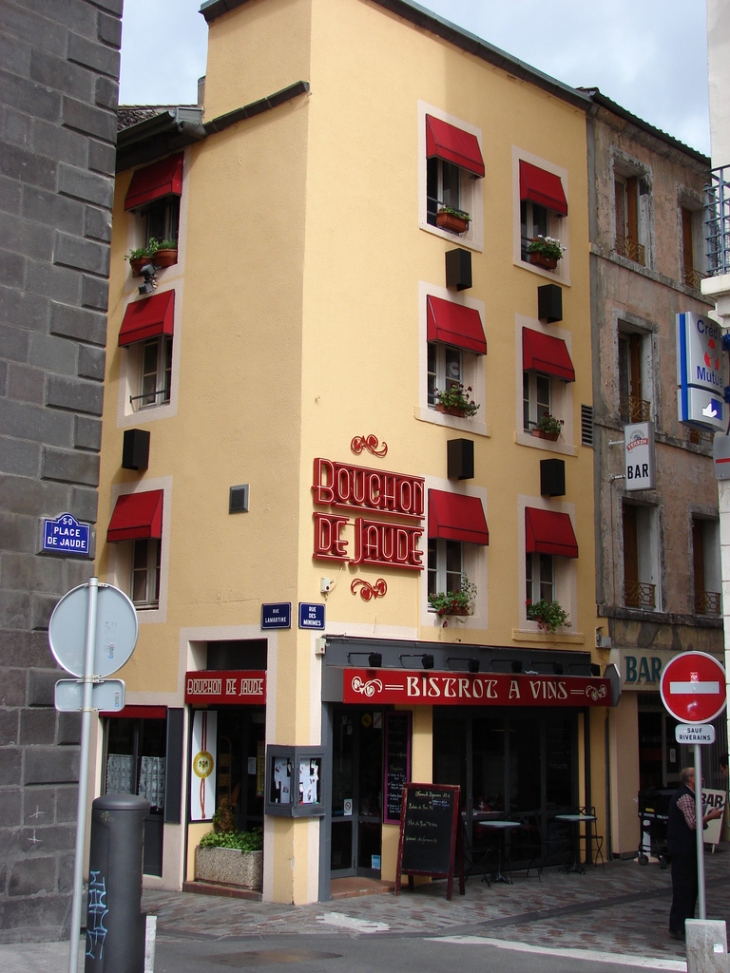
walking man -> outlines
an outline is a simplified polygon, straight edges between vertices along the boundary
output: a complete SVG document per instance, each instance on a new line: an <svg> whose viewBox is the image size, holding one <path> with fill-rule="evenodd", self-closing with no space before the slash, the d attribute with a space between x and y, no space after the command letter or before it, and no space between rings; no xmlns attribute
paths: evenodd
<svg viewBox="0 0 730 973"><path fill-rule="evenodd" d="M695 785L695 770L688 767L681 771L680 786L671 798L668 815L667 850L671 860L671 868L673 895L669 918L669 932L672 937L679 940L685 940L685 920L694 918L698 892L697 865ZM703 830L709 820L721 817L723 810L715 808L704 816L702 823Z"/></svg>

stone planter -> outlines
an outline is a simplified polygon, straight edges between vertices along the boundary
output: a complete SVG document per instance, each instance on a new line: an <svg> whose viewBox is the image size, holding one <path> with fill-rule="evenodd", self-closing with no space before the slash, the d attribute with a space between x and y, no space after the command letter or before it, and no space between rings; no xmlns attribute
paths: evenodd
<svg viewBox="0 0 730 973"><path fill-rule="evenodd" d="M165 268L173 265L178 262L178 249L159 249L153 256L152 261L160 268Z"/></svg>
<svg viewBox="0 0 730 973"><path fill-rule="evenodd" d="M222 848L201 848L199 845L196 849L195 870L196 880L242 887L247 889L262 890L263 851L243 852L236 849Z"/></svg>
<svg viewBox="0 0 730 973"><path fill-rule="evenodd" d="M468 231L469 221L454 214L443 212L438 212L436 216L436 225L451 232L461 234Z"/></svg>
<svg viewBox="0 0 730 973"><path fill-rule="evenodd" d="M441 403L437 403L435 407L437 411L448 415L460 417L466 417L466 411L460 408L442 405Z"/></svg>
<svg viewBox="0 0 730 973"><path fill-rule="evenodd" d="M540 252L532 252L528 254L530 263L541 267L544 269L552 270L556 269L559 257L552 257Z"/></svg>

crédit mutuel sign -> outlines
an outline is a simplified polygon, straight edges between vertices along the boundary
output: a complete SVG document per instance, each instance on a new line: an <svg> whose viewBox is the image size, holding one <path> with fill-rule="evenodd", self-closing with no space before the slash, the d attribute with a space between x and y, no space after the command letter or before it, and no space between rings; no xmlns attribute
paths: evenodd
<svg viewBox="0 0 730 973"><path fill-rule="evenodd" d="M329 512L314 512L314 558L358 564L423 571L423 552L417 547L424 530L422 523L425 518L425 490L423 477L378 470L317 458L314 463L312 492L315 504L329 508ZM347 514L360 514L351 519Z"/></svg>

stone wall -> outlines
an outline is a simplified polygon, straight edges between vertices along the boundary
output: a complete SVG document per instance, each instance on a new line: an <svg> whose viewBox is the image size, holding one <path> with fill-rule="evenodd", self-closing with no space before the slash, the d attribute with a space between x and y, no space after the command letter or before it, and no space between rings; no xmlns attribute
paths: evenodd
<svg viewBox="0 0 730 973"><path fill-rule="evenodd" d="M0 5L0 574L0 941L44 940L67 936L70 913L77 797L79 721L75 714L57 714L53 707L53 686L57 676L47 642L48 618L59 596L92 575L92 561L39 555L41 521L68 511L87 524L96 520L106 329L111 201L113 192L122 0L4 0Z"/></svg>

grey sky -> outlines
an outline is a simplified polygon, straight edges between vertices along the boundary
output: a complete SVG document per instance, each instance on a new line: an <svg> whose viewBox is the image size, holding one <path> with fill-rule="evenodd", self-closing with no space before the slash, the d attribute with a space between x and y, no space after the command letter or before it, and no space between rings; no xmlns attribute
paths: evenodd
<svg viewBox="0 0 730 973"><path fill-rule="evenodd" d="M569 85L596 87L626 109L691 146L709 154L709 137L705 0L427 0L420 5ZM205 73L207 26L198 11L202 0L124 0L121 88L120 101L124 104L180 104L196 102L198 77Z"/></svg>

